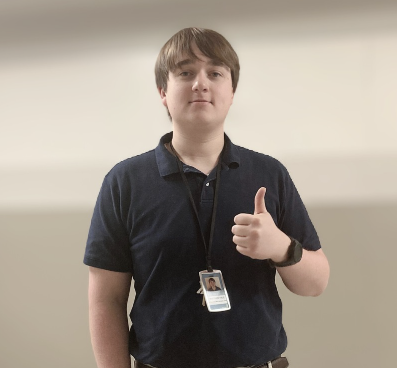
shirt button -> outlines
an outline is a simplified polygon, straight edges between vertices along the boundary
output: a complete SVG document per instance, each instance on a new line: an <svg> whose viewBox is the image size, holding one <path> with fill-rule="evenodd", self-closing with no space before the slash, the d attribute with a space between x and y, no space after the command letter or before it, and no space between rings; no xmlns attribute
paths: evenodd
<svg viewBox="0 0 397 368"><path fill-rule="evenodd" d="M209 183L204 184L208 187L209 185Z"/></svg>

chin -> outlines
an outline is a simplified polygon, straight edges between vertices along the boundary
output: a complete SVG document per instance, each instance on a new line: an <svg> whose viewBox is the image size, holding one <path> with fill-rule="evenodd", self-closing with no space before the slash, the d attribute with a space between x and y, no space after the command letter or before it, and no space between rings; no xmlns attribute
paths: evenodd
<svg viewBox="0 0 397 368"><path fill-rule="evenodd" d="M192 127L196 129L211 129L218 128L223 126L224 119L215 118L212 114L192 114L189 116L177 117L173 118L173 123L181 127Z"/></svg>

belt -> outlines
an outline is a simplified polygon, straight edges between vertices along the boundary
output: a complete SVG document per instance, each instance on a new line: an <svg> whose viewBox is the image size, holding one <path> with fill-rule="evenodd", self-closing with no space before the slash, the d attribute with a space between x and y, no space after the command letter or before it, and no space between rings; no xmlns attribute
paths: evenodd
<svg viewBox="0 0 397 368"><path fill-rule="evenodd" d="M290 366L286 357L279 357L275 359L266 363L261 364L252 366L248 366L251 368L286 368ZM136 361L135 362L135 368L155 368L155 367Z"/></svg>

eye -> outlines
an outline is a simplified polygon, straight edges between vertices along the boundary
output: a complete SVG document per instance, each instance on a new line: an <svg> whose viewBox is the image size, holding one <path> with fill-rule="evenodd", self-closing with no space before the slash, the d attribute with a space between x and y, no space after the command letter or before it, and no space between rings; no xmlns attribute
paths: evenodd
<svg viewBox="0 0 397 368"><path fill-rule="evenodd" d="M222 74L218 72L213 72L212 71L211 76L217 78L222 76Z"/></svg>
<svg viewBox="0 0 397 368"><path fill-rule="evenodd" d="M186 71L182 71L179 75L182 77L186 77L190 75L190 72Z"/></svg>

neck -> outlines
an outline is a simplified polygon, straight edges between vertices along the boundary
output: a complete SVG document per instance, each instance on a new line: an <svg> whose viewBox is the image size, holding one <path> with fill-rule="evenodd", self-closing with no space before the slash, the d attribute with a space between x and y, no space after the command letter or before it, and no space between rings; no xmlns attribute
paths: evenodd
<svg viewBox="0 0 397 368"><path fill-rule="evenodd" d="M172 144L181 161L188 165L192 166L208 175L218 162L219 157L224 145L224 135L223 128L210 134L193 134L195 135L185 134L174 127Z"/></svg>

